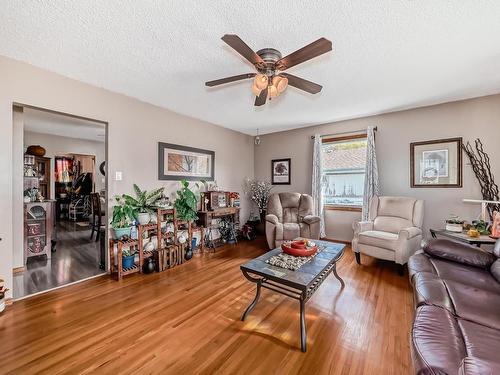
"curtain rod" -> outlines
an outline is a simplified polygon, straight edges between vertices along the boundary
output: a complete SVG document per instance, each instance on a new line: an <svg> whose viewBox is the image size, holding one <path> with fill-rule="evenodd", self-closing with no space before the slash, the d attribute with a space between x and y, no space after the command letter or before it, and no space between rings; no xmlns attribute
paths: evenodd
<svg viewBox="0 0 500 375"><path fill-rule="evenodd" d="M336 136L345 134L358 133L366 133L367 131L367 129L358 129L360 130L355 130L342 132L331 134L320 135L321 138L326 137ZM377 131L377 127L374 127L374 131ZM310 139L314 139L314 135L310 137L312 138Z"/></svg>

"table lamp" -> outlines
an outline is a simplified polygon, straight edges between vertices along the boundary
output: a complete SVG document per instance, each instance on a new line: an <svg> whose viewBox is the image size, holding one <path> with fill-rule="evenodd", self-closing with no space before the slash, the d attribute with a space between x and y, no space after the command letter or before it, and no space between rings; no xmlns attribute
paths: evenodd
<svg viewBox="0 0 500 375"><path fill-rule="evenodd" d="M464 199L461 201L468 203L481 203L481 220L485 221L486 223L487 211L487 205L490 204L500 204L500 201L481 200L473 199Z"/></svg>

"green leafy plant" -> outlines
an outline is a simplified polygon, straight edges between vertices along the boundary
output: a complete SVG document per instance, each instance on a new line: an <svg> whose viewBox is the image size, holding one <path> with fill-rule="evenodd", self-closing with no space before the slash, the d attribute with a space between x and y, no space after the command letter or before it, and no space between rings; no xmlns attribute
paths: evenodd
<svg viewBox="0 0 500 375"><path fill-rule="evenodd" d="M491 234L489 228L489 223L482 220L475 220L473 221L472 222L472 226L482 235L489 235Z"/></svg>
<svg viewBox="0 0 500 375"><path fill-rule="evenodd" d="M126 194L123 194L122 196L126 203L132 207L138 213L153 213L155 207L157 207L158 202L164 190L164 187L152 190L148 192L147 190L142 191L136 184L133 185L136 198Z"/></svg>
<svg viewBox="0 0 500 375"><path fill-rule="evenodd" d="M131 226L137 214L137 210L131 205L122 197L118 196L115 196L116 203L113 207L113 213L111 223L112 228L126 228Z"/></svg>
<svg viewBox="0 0 500 375"><path fill-rule="evenodd" d="M129 248L124 248L122 251L122 257L126 257L130 256L135 255L136 251L133 251Z"/></svg>
<svg viewBox="0 0 500 375"><path fill-rule="evenodd" d="M177 198L175 201L174 206L176 210L177 216L180 220L190 221L194 221L198 219L197 214L197 197L193 191L189 187L189 182L185 180L181 180L181 189L177 191Z"/></svg>
<svg viewBox="0 0 500 375"><path fill-rule="evenodd" d="M461 217L454 215L450 215L450 219L449 217L446 221L446 223L451 224L463 224L466 222L463 220L459 218Z"/></svg>

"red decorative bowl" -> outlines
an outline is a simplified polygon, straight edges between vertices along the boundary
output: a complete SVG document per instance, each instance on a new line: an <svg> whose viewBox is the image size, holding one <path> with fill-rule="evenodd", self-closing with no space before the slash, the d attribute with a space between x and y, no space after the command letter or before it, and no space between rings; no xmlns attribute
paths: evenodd
<svg viewBox="0 0 500 375"><path fill-rule="evenodd" d="M312 247L308 249L305 245L301 248L294 248L293 245L293 241L289 247L287 244L282 244L281 247L283 252L290 255L294 256L305 257L313 255L318 251L317 246Z"/></svg>
<svg viewBox="0 0 500 375"><path fill-rule="evenodd" d="M306 244L306 242L301 240L297 240L299 241L292 241L290 245L291 248L298 249L307 249Z"/></svg>

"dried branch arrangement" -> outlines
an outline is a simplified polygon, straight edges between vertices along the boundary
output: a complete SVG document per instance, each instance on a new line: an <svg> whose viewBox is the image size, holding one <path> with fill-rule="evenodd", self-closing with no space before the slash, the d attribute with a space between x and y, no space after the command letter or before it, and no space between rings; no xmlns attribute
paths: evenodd
<svg viewBox="0 0 500 375"><path fill-rule="evenodd" d="M482 194L484 200L491 200L493 201L500 200L499 193L499 188L494 181L494 177L491 171L490 159L488 155L484 150L483 145L479 138L475 140L475 148L468 142L463 145L463 149L469 158L473 170L479 182ZM488 205L488 211L491 221L493 218L493 211L500 211L500 205Z"/></svg>

